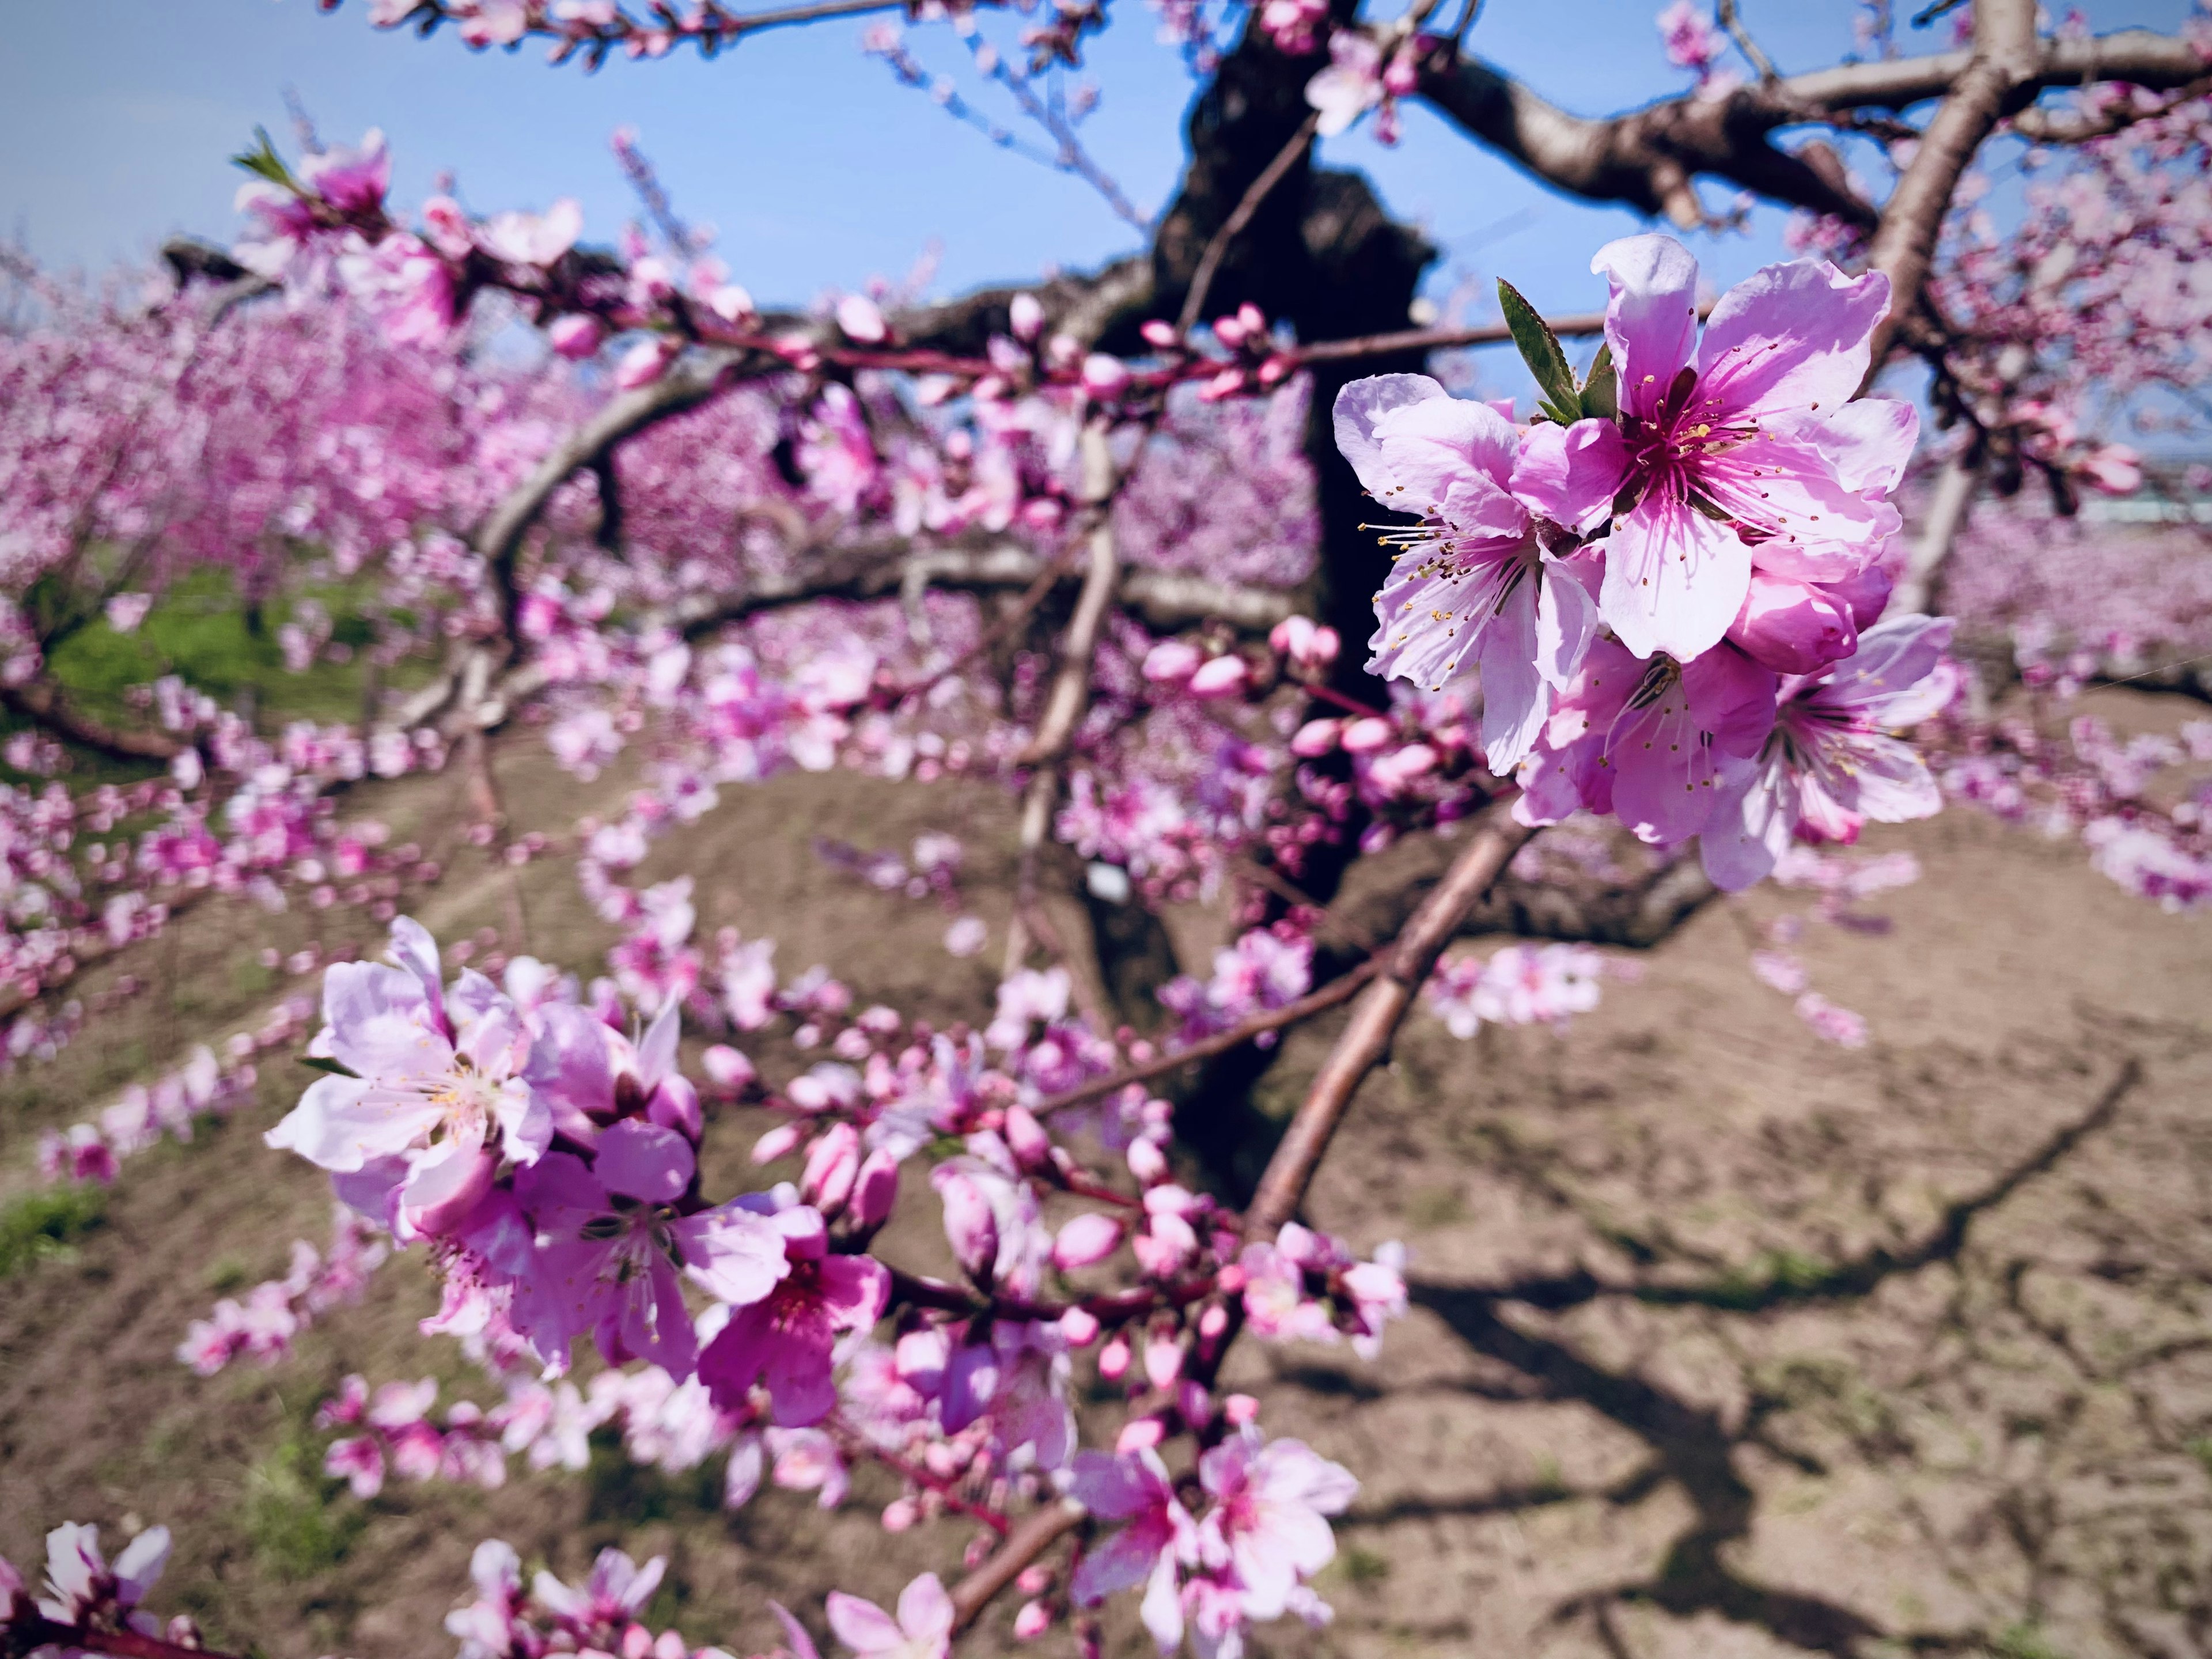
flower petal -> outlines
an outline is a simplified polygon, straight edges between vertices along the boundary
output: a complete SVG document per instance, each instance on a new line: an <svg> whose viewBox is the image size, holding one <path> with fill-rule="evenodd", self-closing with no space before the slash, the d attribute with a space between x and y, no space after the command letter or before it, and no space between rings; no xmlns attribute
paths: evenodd
<svg viewBox="0 0 2212 1659"><path fill-rule="evenodd" d="M1875 270L1850 278L1824 259L1810 258L1765 266L1723 295L1711 313L1698 354L1699 404L1726 416L1792 414L1839 410L1854 396L1867 371L1872 331L1889 306L1890 282L1886 274Z"/></svg>
<svg viewBox="0 0 2212 1659"><path fill-rule="evenodd" d="M1671 237L1654 233L1619 239L1602 246L1593 258L1590 270L1608 276L1611 291L1605 331L1619 374L1621 407L1629 415L1647 418L1656 412L1682 368L1689 362L1696 333L1695 292L1698 266L1688 251Z"/></svg>
<svg viewBox="0 0 2212 1659"><path fill-rule="evenodd" d="M1727 526L1680 501L1654 495L1641 503L1615 526L1606 543L1606 569L1599 602L1601 617L1626 646L1640 658L1661 652L1686 662L1718 643L1741 610L1750 580L1751 550Z"/></svg>
<svg viewBox="0 0 2212 1659"><path fill-rule="evenodd" d="M1628 449L1617 426L1610 421L1590 418L1565 428L1547 422L1533 427L1522 438L1510 475L1510 491L1530 509L1577 534L1588 534L1606 521L1628 471Z"/></svg>

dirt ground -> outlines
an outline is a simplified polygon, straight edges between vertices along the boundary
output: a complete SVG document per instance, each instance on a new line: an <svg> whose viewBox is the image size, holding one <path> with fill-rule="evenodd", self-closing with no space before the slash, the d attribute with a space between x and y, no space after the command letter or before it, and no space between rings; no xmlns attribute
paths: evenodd
<svg viewBox="0 0 2212 1659"><path fill-rule="evenodd" d="M1856 1052L1820 1042L1747 964L1761 928L1810 898L1772 888L1704 909L1566 1030L1491 1030L1464 1043L1421 1014L1363 1096L1311 1199L1312 1218L1364 1247L1395 1237L1410 1246L1416 1306L1370 1364L1341 1349L1240 1347L1230 1379L1265 1396L1264 1420L1350 1465L1364 1483L1322 1587L1337 1610L1329 1629L1264 1628L1261 1654L1575 1656L1981 1653L2026 1659L2212 1651L2212 916L2165 915L2092 872L2080 851L1956 809L1930 823L1869 834L1865 853L1914 852L1924 878L1873 902L1887 936L1808 921L1800 951L1819 989L1869 1019L1873 1041ZM890 1487L866 1470L842 1513L771 1490L735 1516L714 1507L720 1468L671 1480L600 1447L586 1475L516 1474L497 1493L395 1481L366 1504L321 1478L313 1407L350 1370L378 1382L431 1374L489 1399L453 1346L413 1334L434 1302L419 1261L388 1265L362 1304L327 1316L287 1364L196 1379L172 1352L216 1295L282 1273L291 1239L325 1237L329 1202L317 1172L258 1139L307 1079L276 1057L255 1103L227 1125L131 1161L99 1224L65 1253L0 1281L0 1553L27 1565L44 1528L65 1518L173 1528L179 1547L155 1605L198 1615L212 1644L287 1658L435 1659L475 1542L495 1535L574 1578L604 1543L672 1558L655 1615L741 1654L771 1643L770 1595L813 1623L830 1585L884 1598L915 1571L957 1568L957 1528L887 1536L871 1518ZM814 836L902 851L920 830L952 828L967 842L970 902L1000 935L1010 813L995 794L823 776L726 792L718 811L657 852L653 872L696 875L702 923L775 937L784 973L828 962L861 994L942 1022L988 1007L990 970L945 955L935 904L878 893L813 854ZM25 1188L38 1128L83 1116L197 1038L234 1030L289 988L258 965L264 937L295 944L316 924L206 908L129 969L155 981L53 1063L0 1087L0 1196ZM418 913L444 938L506 921L519 896L538 951L590 970L605 942L557 859L509 880L462 855ZM592 804L524 743L502 764L522 821L562 822ZM451 804L434 783L406 783L373 804L434 844ZM1332 1034L1326 1024L1290 1042L1268 1097L1291 1094ZM720 1130L714 1173L746 1182L747 1124ZM1186 961L1202 963L1216 918L1175 917ZM2182 711L2114 693L2112 706L2155 725ZM771 1076L797 1058L767 1044L757 1055ZM1146 1650L1124 1613L1115 1650ZM1011 1646L1000 1608L981 1647Z"/></svg>

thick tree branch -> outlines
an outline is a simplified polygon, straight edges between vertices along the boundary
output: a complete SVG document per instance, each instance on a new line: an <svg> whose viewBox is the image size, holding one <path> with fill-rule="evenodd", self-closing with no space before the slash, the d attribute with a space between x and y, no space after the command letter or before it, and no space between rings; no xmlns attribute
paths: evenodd
<svg viewBox="0 0 2212 1659"><path fill-rule="evenodd" d="M185 745L173 736L157 731L112 726L70 706L53 685L41 678L17 686L0 687L0 705L70 742L118 759L167 762L183 751Z"/></svg>

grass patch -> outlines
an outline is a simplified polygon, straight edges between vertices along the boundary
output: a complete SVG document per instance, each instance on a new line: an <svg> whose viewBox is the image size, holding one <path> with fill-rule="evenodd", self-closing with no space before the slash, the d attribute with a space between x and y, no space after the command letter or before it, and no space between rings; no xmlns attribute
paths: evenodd
<svg viewBox="0 0 2212 1659"><path fill-rule="evenodd" d="M318 1449L296 1436L289 1436L248 1472L241 1515L242 1528L259 1565L283 1581L298 1581L325 1572L343 1560L364 1525L367 1516L356 1505L341 1505L337 1498L338 1486L323 1474Z"/></svg>
<svg viewBox="0 0 2212 1659"><path fill-rule="evenodd" d="M41 1261L70 1256L75 1243L105 1221L106 1198L104 1188L66 1184L26 1193L0 1206L0 1280Z"/></svg>

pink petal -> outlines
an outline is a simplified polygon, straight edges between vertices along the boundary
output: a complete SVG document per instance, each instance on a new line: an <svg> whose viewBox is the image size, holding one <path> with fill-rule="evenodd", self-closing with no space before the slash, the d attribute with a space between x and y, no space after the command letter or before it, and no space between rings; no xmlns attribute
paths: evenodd
<svg viewBox="0 0 2212 1659"><path fill-rule="evenodd" d="M670 1202L682 1196L690 1182L696 1164L690 1142L674 1131L640 1119L627 1119L603 1131L592 1170L599 1182L611 1192L647 1202Z"/></svg>
<svg viewBox="0 0 2212 1659"><path fill-rule="evenodd" d="M1710 317L1698 356L1699 406L1710 399L1725 416L1823 413L1840 410L1856 393L1868 367L1871 332L1889 306L1890 280L1879 270L1850 278L1823 259L1805 259L1764 267L1723 295Z"/></svg>
<svg viewBox="0 0 2212 1659"><path fill-rule="evenodd" d="M1332 411L1335 443L1370 495L1382 500L1389 496L1396 482L1384 461L1375 434L1376 422L1387 413L1418 402L1449 397L1441 384L1424 374L1391 374L1364 378L1348 384L1339 392Z"/></svg>
<svg viewBox="0 0 2212 1659"><path fill-rule="evenodd" d="M1532 510L1578 534L1586 534L1605 523L1628 471L1628 448L1617 426L1611 421L1591 418L1565 428L1547 422L1534 426L1523 436L1510 477L1511 492Z"/></svg>
<svg viewBox="0 0 2212 1659"><path fill-rule="evenodd" d="M1603 246L1593 258L1590 270L1608 276L1611 291L1605 331L1620 379L1620 406L1629 415L1648 418L1657 410L1682 368L1689 362L1696 333L1695 293L1698 269L1694 258L1674 238L1654 233L1620 239Z"/></svg>
<svg viewBox="0 0 2212 1659"><path fill-rule="evenodd" d="M1600 599L1601 616L1625 645L1639 658L1662 652L1686 662L1718 643L1741 609L1750 582L1751 551L1729 528L1679 501L1650 496L1616 524L1606 543L1606 569Z"/></svg>
<svg viewBox="0 0 2212 1659"><path fill-rule="evenodd" d="M954 1616L953 1604L935 1573L924 1573L910 1582L901 1594L897 1607L898 1623L909 1640L917 1643L941 1642L950 1636Z"/></svg>
<svg viewBox="0 0 2212 1659"><path fill-rule="evenodd" d="M896 1651L905 1644L897 1623L877 1605L842 1592L832 1591L827 1595L825 1606L829 1622L838 1639L854 1652L865 1655Z"/></svg>

